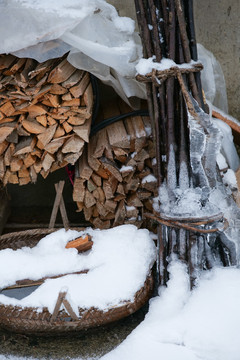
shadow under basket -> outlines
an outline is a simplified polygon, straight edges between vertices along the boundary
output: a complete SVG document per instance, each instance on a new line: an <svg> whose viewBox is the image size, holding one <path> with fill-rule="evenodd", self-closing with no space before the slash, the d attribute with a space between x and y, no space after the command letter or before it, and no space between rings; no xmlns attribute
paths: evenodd
<svg viewBox="0 0 240 360"><path fill-rule="evenodd" d="M59 311L56 317L53 317L47 308L43 308L43 312L39 312L37 308L21 307L9 305L0 305L0 329L4 329L12 332L37 335L60 335L82 331L115 322L128 316L140 309L151 297L153 289L153 277L151 273L145 280L144 286L135 294L134 301L125 301L116 306L107 308L103 311L92 307L89 309L78 308L77 319L72 319L70 315L64 310ZM57 229L35 229L11 233L0 236L0 250L9 248L15 250L19 249L25 246L33 247L45 236ZM80 231L81 229L74 229Z"/></svg>

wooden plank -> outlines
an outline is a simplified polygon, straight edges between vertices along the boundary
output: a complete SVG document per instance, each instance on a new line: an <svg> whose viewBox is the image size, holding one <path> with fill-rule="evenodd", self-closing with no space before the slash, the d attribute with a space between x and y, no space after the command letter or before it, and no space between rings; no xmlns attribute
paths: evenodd
<svg viewBox="0 0 240 360"><path fill-rule="evenodd" d="M55 199L53 207L49 224L49 229L55 228L54 227L58 210L61 201L63 189L64 187L65 181L61 180L63 181L59 181Z"/></svg>
<svg viewBox="0 0 240 360"><path fill-rule="evenodd" d="M69 221L68 219L66 210L65 205L63 199L63 197L61 197L60 204L60 211L64 227L66 230L69 229ZM55 184L55 189L57 193L58 190L58 186L59 188L60 184Z"/></svg>

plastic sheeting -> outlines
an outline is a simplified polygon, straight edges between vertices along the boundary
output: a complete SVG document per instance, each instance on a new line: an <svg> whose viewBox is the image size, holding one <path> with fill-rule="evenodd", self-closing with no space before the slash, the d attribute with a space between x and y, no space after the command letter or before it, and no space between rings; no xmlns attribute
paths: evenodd
<svg viewBox="0 0 240 360"><path fill-rule="evenodd" d="M145 98L145 87L134 79L136 73L135 66L137 62L142 56L142 49L139 36L134 31L134 21L125 17L119 17L115 8L103 0L0 0L0 53L12 53L19 57L29 57L41 62L51 58L59 57L69 51L68 61L76 67L90 72L115 89L118 94L127 102L127 98L136 97Z"/></svg>
<svg viewBox="0 0 240 360"><path fill-rule="evenodd" d="M197 47L198 51L198 55L199 61L203 64L204 68L201 73L202 86L204 90L207 100L217 107L222 110L226 113L228 113L228 106L226 88L225 80L224 75L219 62L216 59L213 54L202 45L198 43Z"/></svg>
<svg viewBox="0 0 240 360"><path fill-rule="evenodd" d="M0 53L12 53L19 57L26 57L33 58L40 62L53 58L60 57L69 51L68 60L73 66L90 72L107 84L113 87L121 97L135 107L137 98L146 98L145 85L138 83L135 79L136 71L135 66L142 57L142 50L141 41L138 35L134 30L134 21L126 17L119 17L115 8L104 0L0 0ZM227 98L224 77L220 65L212 54L201 45L198 45L199 59L203 63L202 82L206 97L209 101L227 113Z"/></svg>

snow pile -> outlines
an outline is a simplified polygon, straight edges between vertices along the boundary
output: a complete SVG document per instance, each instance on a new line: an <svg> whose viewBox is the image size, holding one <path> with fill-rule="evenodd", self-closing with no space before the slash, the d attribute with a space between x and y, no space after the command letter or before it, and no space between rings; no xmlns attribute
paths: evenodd
<svg viewBox="0 0 240 360"><path fill-rule="evenodd" d="M68 288L68 299L76 312L78 307L87 308L94 307L103 310L110 306L119 306L121 301L128 300L133 301L135 293L143 286L150 269L155 261L156 249L148 231L144 229L138 230L134 225L124 225L108 230L94 230L90 228L83 232L61 230L46 236L32 249L25 247L16 251L8 249L0 251L0 289L12 285L15 281L28 278L34 280L47 276L69 273L89 269L88 274L74 275L67 275L60 278L47 280L30 295L20 300L0 294L0 304L28 307L38 307L40 312L43 307L47 307L52 313L59 293L64 287ZM87 233L91 235L94 243L91 252L79 254L76 249L66 249L65 246L68 241Z"/></svg>
<svg viewBox="0 0 240 360"><path fill-rule="evenodd" d="M211 271L203 273L198 285L191 293L189 289L189 279L185 266L177 261L170 266L170 279L166 288L162 288L158 297L151 300L150 309L145 319L128 337L120 346L100 359L105 360L130 360L134 359L143 360L147 359L180 360L240 360L240 345L238 332L240 320L239 302L240 294L240 270L236 268L216 268Z"/></svg>
<svg viewBox="0 0 240 360"><path fill-rule="evenodd" d="M195 64L199 64L199 62L196 62L192 60L188 63L180 64L175 63L173 60L166 58L162 58L161 62L156 62L156 57L155 55L147 59L140 59L136 66L136 70L138 74L143 75L150 73L153 69L160 71L168 70L169 69L173 67L184 68L191 68Z"/></svg>

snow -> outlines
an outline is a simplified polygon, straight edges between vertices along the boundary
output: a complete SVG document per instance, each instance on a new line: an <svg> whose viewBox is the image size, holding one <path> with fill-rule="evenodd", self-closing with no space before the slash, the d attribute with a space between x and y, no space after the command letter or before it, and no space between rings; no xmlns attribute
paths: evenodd
<svg viewBox="0 0 240 360"><path fill-rule="evenodd" d="M120 172L125 172L132 171L133 170L133 166L128 165L130 166L128 166L124 165L120 168Z"/></svg>
<svg viewBox="0 0 240 360"><path fill-rule="evenodd" d="M239 304L240 292L240 269L234 268L217 268L203 273L196 288L192 291L189 290L189 279L185 265L174 260L169 269L170 277L166 288L162 287L159 291L159 295L151 300L149 311L145 319L127 338L120 346L101 358L101 360L123 360L134 359L143 360L147 359L180 360L239 360L240 356L239 328L240 318Z"/></svg>
<svg viewBox="0 0 240 360"><path fill-rule="evenodd" d="M142 179L142 184L143 184L151 182L157 182L157 180L155 176L151 174L150 174L146 176Z"/></svg>
<svg viewBox="0 0 240 360"><path fill-rule="evenodd" d="M40 311L46 306L52 314L59 293L66 285L68 289L67 297L76 313L78 307L87 308L93 307L103 310L111 306L116 306L125 300L133 301L135 293L142 287L153 263L156 255L156 249L148 231L144 229L138 230L134 225L124 225L107 230L93 230L89 228L85 231L79 232L63 229L46 236L33 249L25 247L16 251L9 249L0 251L0 289L14 284L18 280L29 278L35 280L43 277L74 272L89 269L88 274L74 275L67 275L60 278L47 280L28 296L20 300L0 294L0 303L7 305L18 305L24 307L30 306L35 307ZM79 254L76 249L66 249L65 246L67 242L87 232L90 234L94 243L91 252Z"/></svg>
<svg viewBox="0 0 240 360"><path fill-rule="evenodd" d="M166 58L162 58L161 62L157 62L155 61L156 59L155 55L151 57L146 59L140 59L136 66L136 70L138 74L143 75L149 73L154 69L161 71L169 69L172 67L185 68L191 68L194 64L198 64L199 63L192 60L192 61L188 63L180 64L175 63L173 60Z"/></svg>
<svg viewBox="0 0 240 360"><path fill-rule="evenodd" d="M228 169L222 176L223 176L223 182L224 184L229 186L232 190L233 189L237 190L238 186L237 185L237 181L235 173L232 169Z"/></svg>
<svg viewBox="0 0 240 360"><path fill-rule="evenodd" d="M216 156L218 157L216 158L219 169L222 170L228 168L228 165L224 156L220 153Z"/></svg>

